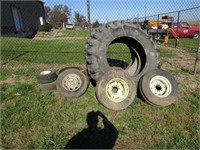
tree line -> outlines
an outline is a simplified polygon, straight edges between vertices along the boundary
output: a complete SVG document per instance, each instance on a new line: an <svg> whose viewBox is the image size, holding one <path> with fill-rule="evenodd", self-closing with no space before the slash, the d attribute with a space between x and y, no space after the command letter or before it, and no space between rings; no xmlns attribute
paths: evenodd
<svg viewBox="0 0 200 150"><path fill-rule="evenodd" d="M44 6L45 15L47 23L51 24L53 27L57 28L59 22L59 27L60 25L61 24L65 24L72 23L76 26L75 27L81 28L89 26L85 16L80 13L81 12L75 11L73 12L74 14L72 17L72 9L70 8L66 5L62 5L58 4L60 5L56 5L52 8L51 8L48 6ZM99 25L99 23L97 19L92 25L94 27L98 27ZM70 21L73 20L73 22Z"/></svg>

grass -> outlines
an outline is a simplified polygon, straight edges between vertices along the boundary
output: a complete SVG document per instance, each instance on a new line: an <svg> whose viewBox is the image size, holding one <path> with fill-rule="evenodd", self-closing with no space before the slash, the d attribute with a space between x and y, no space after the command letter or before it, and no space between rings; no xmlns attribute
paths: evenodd
<svg viewBox="0 0 200 150"><path fill-rule="evenodd" d="M83 56L85 40L34 40L28 39L8 38L1 38L1 43L2 41L1 48L1 55L2 53L1 59L7 61L11 60L15 60L19 62L42 63L46 64L63 63L69 63L73 62L82 63L84 62ZM14 43L12 44L9 43Z"/></svg>
<svg viewBox="0 0 200 150"><path fill-rule="evenodd" d="M89 112L100 110L113 124L117 128L119 135L117 142L118 144L118 148L124 148L123 141L128 144L125 148L140 148L144 147L153 149L157 148L161 149L172 148L182 148L186 149L193 148L198 148L198 135L196 131L198 130L198 105L195 104L198 100L197 94L192 94L185 97L186 101L176 103L169 107L163 108L157 108L149 105L138 99L128 108L123 111L116 112L108 110L101 106L95 99L94 92L94 88L90 87L85 95L79 98L73 100L62 97L56 92L41 92L38 87L36 82L34 81L30 83L3 84L2 89L1 113L2 137L2 143L4 148L47 149L57 149L64 148L70 139L85 128L87 128L86 117ZM15 94L19 92L19 96ZM133 141L128 139L135 139Z"/></svg>
<svg viewBox="0 0 200 150"><path fill-rule="evenodd" d="M190 51L188 52L194 52L194 50L197 50L198 46L198 39L190 38L180 38L177 42L177 46L181 48L186 48L186 49ZM171 38L170 40L169 38L169 43L168 44L170 45L174 45L175 47L175 39ZM165 42L163 41L165 40L160 40L161 43Z"/></svg>
<svg viewBox="0 0 200 150"><path fill-rule="evenodd" d="M87 30L65 30L61 33L63 33L63 37L87 37L89 33L89 31Z"/></svg>
<svg viewBox="0 0 200 150"><path fill-rule="evenodd" d="M57 64L66 65L73 63L82 64L84 63L83 55L85 40L36 40L8 38L1 38L1 62L9 62L1 67L1 103L0 107L1 111L1 148L6 149L63 149L74 136L81 133L87 129L87 114L94 111L101 111L118 131L118 137L113 148L118 149L199 149L199 91L187 92L182 92L178 100L174 104L164 108L154 107L137 98L130 107L122 111L111 111L99 104L95 97L95 88L91 85L86 93L81 97L73 99L63 98L57 91L49 92L41 91L35 78L38 67L42 66L46 67ZM129 61L129 55L127 49L124 45L119 45L113 44L109 49L108 56L112 58L117 58L125 61ZM178 54L173 54L173 50L165 48L161 48L161 57L172 57L179 58ZM125 53L113 53L116 48L125 50ZM180 70L177 74L183 74L187 77L188 73ZM99 127L103 127L102 119L99 117ZM188 90L187 87L181 84L181 89Z"/></svg>

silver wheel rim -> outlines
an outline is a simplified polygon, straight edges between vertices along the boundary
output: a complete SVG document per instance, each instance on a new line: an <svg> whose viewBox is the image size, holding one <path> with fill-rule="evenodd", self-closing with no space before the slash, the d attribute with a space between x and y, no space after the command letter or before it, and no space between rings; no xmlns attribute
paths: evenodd
<svg viewBox="0 0 200 150"><path fill-rule="evenodd" d="M129 92L129 87L127 83L122 79L118 78L114 78L108 82L106 86L106 94L109 99L114 102L118 102L116 103L124 101L127 97Z"/></svg>
<svg viewBox="0 0 200 150"><path fill-rule="evenodd" d="M66 76L65 76L62 82L63 87L67 90L70 91L76 91L80 88L82 83L81 79L78 75L74 74L70 74Z"/></svg>
<svg viewBox="0 0 200 150"><path fill-rule="evenodd" d="M43 71L39 74L43 75L46 75L51 73L51 71L47 70L45 71Z"/></svg>
<svg viewBox="0 0 200 150"><path fill-rule="evenodd" d="M169 96L171 94L172 90L172 86L169 80L166 78L162 76L161 76L157 75L159 76L154 76L150 81L150 86L149 84L151 92L156 96L160 98L164 98Z"/></svg>

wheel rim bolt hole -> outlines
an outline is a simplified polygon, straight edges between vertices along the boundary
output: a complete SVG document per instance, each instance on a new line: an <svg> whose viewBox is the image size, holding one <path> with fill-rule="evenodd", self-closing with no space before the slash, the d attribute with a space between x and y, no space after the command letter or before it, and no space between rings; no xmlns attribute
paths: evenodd
<svg viewBox="0 0 200 150"><path fill-rule="evenodd" d="M115 95L118 91L119 90L118 87L113 87L113 89L112 90L114 94L115 92Z"/></svg>
<svg viewBox="0 0 200 150"><path fill-rule="evenodd" d="M162 89L161 85L156 85L155 88L159 91L163 90Z"/></svg>

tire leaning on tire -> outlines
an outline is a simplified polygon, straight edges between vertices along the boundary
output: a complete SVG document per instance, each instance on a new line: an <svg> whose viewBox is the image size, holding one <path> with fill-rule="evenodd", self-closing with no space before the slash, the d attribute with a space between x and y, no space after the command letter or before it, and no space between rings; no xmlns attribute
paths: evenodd
<svg viewBox="0 0 200 150"><path fill-rule="evenodd" d="M174 77L167 72L163 70L156 69L149 72L142 77L139 83L139 87L141 94L145 100L149 103L153 105L160 106L167 106L172 104L173 103L174 103L178 96L178 85Z"/></svg>
<svg viewBox="0 0 200 150"><path fill-rule="evenodd" d="M125 70L130 76L136 78L135 80L139 80L142 75L149 71L153 69L158 69L159 60L158 53L155 47L155 45L150 36L145 33L139 26L130 23L118 22L107 23L105 27L100 27L93 32L89 37L86 43L85 48L85 56L88 73L91 78L95 81L98 81L101 76L107 71L111 70L111 65L110 67L106 56L109 45L117 43L125 44L129 48L132 59L131 59L133 63L128 66ZM138 63L134 63L135 60Z"/></svg>
<svg viewBox="0 0 200 150"><path fill-rule="evenodd" d="M58 75L58 77L56 83L56 87L60 94L65 97L70 98L76 98L82 96L86 91L90 83L88 78L83 72L76 68L68 68L64 70Z"/></svg>
<svg viewBox="0 0 200 150"><path fill-rule="evenodd" d="M122 110L128 107L134 100L136 96L136 87L134 82L132 78L127 74L123 71L115 70L111 70L103 75L99 80L97 83L96 90L96 96L98 101L104 106L109 109L114 110Z"/></svg>

